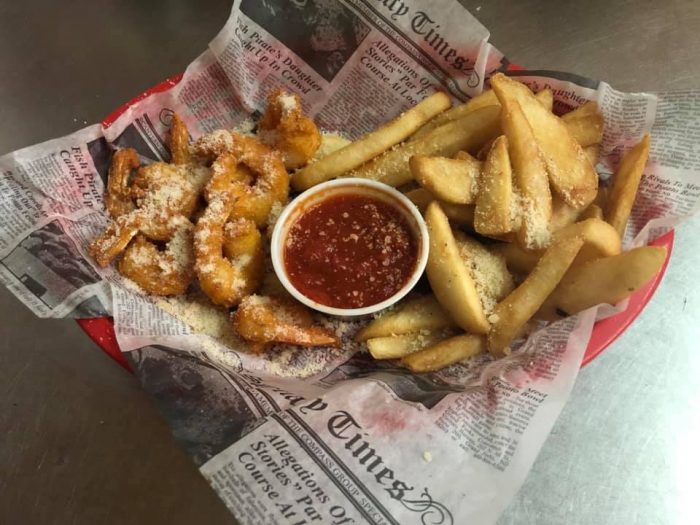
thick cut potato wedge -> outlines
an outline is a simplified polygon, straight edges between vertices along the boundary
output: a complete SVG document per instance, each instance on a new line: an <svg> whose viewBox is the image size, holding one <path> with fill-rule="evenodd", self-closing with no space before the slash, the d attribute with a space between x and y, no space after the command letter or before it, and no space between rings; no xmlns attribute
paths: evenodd
<svg viewBox="0 0 700 525"><path fill-rule="evenodd" d="M481 163L465 152L459 152L459 158L434 157L417 155L410 158L409 165L414 178L422 186L439 199L456 204L469 204L473 202L476 196L476 192Z"/></svg>
<svg viewBox="0 0 700 525"><path fill-rule="evenodd" d="M468 269L464 264L460 256L459 250L447 217L437 202L432 202L424 213L430 239L430 248L426 271L432 289L438 301L460 327L469 332L479 334L486 334L489 329L489 324L484 313L474 282Z"/></svg>
<svg viewBox="0 0 700 525"><path fill-rule="evenodd" d="M472 229L474 224L474 205L462 205L450 203L437 199L427 190L423 188L419 188L405 193L406 197L413 202L420 211L424 213L430 203L437 200L448 218L452 223Z"/></svg>
<svg viewBox="0 0 700 525"><path fill-rule="evenodd" d="M583 117L593 115L600 114L597 103L594 101L588 101L577 108L561 116L561 119L565 121L572 120Z"/></svg>
<svg viewBox="0 0 700 525"><path fill-rule="evenodd" d="M373 338L379 338L414 333L422 330L433 331L456 326L451 316L440 305L432 294L403 301L397 308L389 311L372 321L356 334L356 341L363 341Z"/></svg>
<svg viewBox="0 0 700 525"><path fill-rule="evenodd" d="M552 214L550 224L550 231L555 232L577 221L580 217L581 211L574 208L565 203L561 198L556 195L553 195L552 202Z"/></svg>
<svg viewBox="0 0 700 525"><path fill-rule="evenodd" d="M596 204L592 204L584 210L579 217L579 220L584 220L593 218L603 220L604 216L602 209Z"/></svg>
<svg viewBox="0 0 700 525"><path fill-rule="evenodd" d="M475 285L485 313L491 312L497 303L513 290L514 286L513 278L508 270L505 258L500 254L491 250L462 231L455 231L454 234L458 249L463 262L469 270Z"/></svg>
<svg viewBox="0 0 700 525"><path fill-rule="evenodd" d="M521 196L521 224L518 239L522 246L526 248L541 248L547 245L550 239L549 222L552 215L552 199L545 164L531 128L518 102L510 98L503 98L502 126L509 145L509 154L512 164L515 180Z"/></svg>
<svg viewBox="0 0 700 525"><path fill-rule="evenodd" d="M569 132L579 143L584 149L589 159L592 159L592 152L588 150L588 147L599 144L602 140L603 136L604 120L602 115L599 111L596 101L589 101L572 111L562 116L561 119L566 125ZM594 167L597 163L597 153L598 149L596 146L595 150L596 154L595 159L591 161Z"/></svg>
<svg viewBox="0 0 700 525"><path fill-rule="evenodd" d="M542 256L542 250L526 250L516 243L501 243L493 246L493 250L501 255L505 258L506 264L509 270L517 274L524 275L530 273Z"/></svg>
<svg viewBox="0 0 700 525"><path fill-rule="evenodd" d="M501 302L497 305L493 314L488 318L494 323L488 335L488 349L495 356L503 356L510 352L509 345L523 327L538 310L559 283L575 258L583 244L583 239L579 237L567 237L551 245L525 280Z"/></svg>
<svg viewBox="0 0 700 525"><path fill-rule="evenodd" d="M461 150L478 150L484 143L498 135L500 131L498 106L487 106L474 111L459 119L447 123L439 127L417 140L403 144L366 163L358 168L345 174L348 176L374 179L395 187L400 186L414 179L409 166L409 159L415 155L423 155L451 157Z"/></svg>
<svg viewBox="0 0 700 525"><path fill-rule="evenodd" d="M430 204L434 200L439 200L427 190L419 187L405 192L405 195L423 214L429 203Z"/></svg>
<svg viewBox="0 0 700 525"><path fill-rule="evenodd" d="M315 185L339 176L355 168L386 151L407 138L433 117L452 106L448 95L439 92L430 96L384 125L342 148L312 163L295 173L290 180L294 189L298 191L307 189Z"/></svg>
<svg viewBox="0 0 700 525"><path fill-rule="evenodd" d="M510 159L508 152L508 142L506 136L499 136L494 142L483 166L479 192L477 196L474 217L474 228L477 233L488 235L500 235L512 232L517 216L512 184L512 173Z"/></svg>
<svg viewBox="0 0 700 525"><path fill-rule="evenodd" d="M526 85L522 84L499 73L491 77L491 84L502 106L505 100L518 101L530 125L542 153L553 189L571 206L577 209L583 209L594 200L598 185L598 175L578 143L570 135L564 122L543 107Z"/></svg>
<svg viewBox="0 0 700 525"><path fill-rule="evenodd" d="M593 306L604 303L613 305L626 298L651 280L658 272L666 257L666 248L646 246L633 249L614 256L596 259L571 268L542 306L537 315L540 319L554 320L577 313Z"/></svg>
<svg viewBox="0 0 700 525"><path fill-rule="evenodd" d="M595 113L574 118L563 120L570 135L579 143L582 148L599 144L602 140L604 123L602 115Z"/></svg>
<svg viewBox="0 0 700 525"><path fill-rule="evenodd" d="M580 236L585 242L571 266L579 265L598 258L616 255L621 252L621 240L615 229L600 218L591 218L575 223L558 230L553 236L553 243L568 237ZM545 250L525 250L512 243L508 244L499 245L494 248L496 252L504 256L509 269L517 273L526 274L533 270Z"/></svg>
<svg viewBox="0 0 700 525"><path fill-rule="evenodd" d="M488 106L493 106L499 104L498 100L493 91L485 91L469 100L468 102L453 107L435 116L412 135L409 141L416 140L423 137L428 133L445 124L452 121L457 120L478 109Z"/></svg>
<svg viewBox="0 0 700 525"><path fill-rule="evenodd" d="M378 360L393 359L397 359L418 351L426 347L431 346L454 335L454 331L441 330L441 331L430 332L426 331L402 335L390 336L368 339L366 342L368 349L373 358Z"/></svg>
<svg viewBox="0 0 700 525"><path fill-rule="evenodd" d="M439 114L425 124L414 134L410 137L409 141L417 140L438 127L449 122L459 119L471 112L487 106L498 106L500 104L493 90L487 90L469 100L468 102L453 107ZM553 93L547 88L537 93L535 96L546 109L551 111L553 106Z"/></svg>
<svg viewBox="0 0 700 525"><path fill-rule="evenodd" d="M625 154L616 173L613 178L612 186L608 196L605 211L605 218L618 232L623 238L626 225L634 203L641 178L648 159L650 146L650 137L647 133L640 142Z"/></svg>
<svg viewBox="0 0 700 525"><path fill-rule="evenodd" d="M591 218L570 225L560 230L553 235L553 242L569 237L579 236L584 240L584 244L572 265L578 265L593 259L620 254L622 248L620 237L615 229L603 220L596 218Z"/></svg>
<svg viewBox="0 0 700 525"><path fill-rule="evenodd" d="M486 350L485 337L468 334L464 334L447 339L424 349L406 356L402 358L402 362L406 367L415 372L428 372L437 370L475 356Z"/></svg>
<svg viewBox="0 0 700 525"><path fill-rule="evenodd" d="M544 108L551 112L553 108L553 104L554 100L553 93L550 88L546 88L535 94L535 96Z"/></svg>
<svg viewBox="0 0 700 525"><path fill-rule="evenodd" d="M481 161L485 161L496 139L493 139L493 140L486 142L482 147L477 153L476 156L477 160Z"/></svg>

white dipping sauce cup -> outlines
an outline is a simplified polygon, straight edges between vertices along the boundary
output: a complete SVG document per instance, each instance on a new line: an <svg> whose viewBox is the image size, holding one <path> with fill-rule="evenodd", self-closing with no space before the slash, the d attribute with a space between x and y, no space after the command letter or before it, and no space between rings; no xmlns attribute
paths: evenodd
<svg viewBox="0 0 700 525"><path fill-rule="evenodd" d="M348 317L366 316L391 306L405 296L418 282L427 264L429 245L427 227L418 209L408 198L394 188L376 181L359 178L342 178L322 183L307 190L294 199L281 213L273 230L271 242L271 258L275 272L285 289L296 299L307 306L321 312L335 316ZM285 246L289 230L301 215L311 207L329 198L345 194L360 195L379 199L391 205L403 215L412 230L418 251L416 264L410 277L402 288L392 296L378 303L360 308L338 308L321 304L306 296L294 287L287 275L285 261Z"/></svg>

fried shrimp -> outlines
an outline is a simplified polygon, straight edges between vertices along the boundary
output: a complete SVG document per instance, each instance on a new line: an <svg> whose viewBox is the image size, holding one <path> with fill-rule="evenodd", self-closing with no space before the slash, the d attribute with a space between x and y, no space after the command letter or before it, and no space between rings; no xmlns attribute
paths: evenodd
<svg viewBox="0 0 700 525"><path fill-rule="evenodd" d="M304 346L337 346L340 342L329 330L314 325L310 312L302 305L289 300L255 295L250 295L243 300L232 318L234 328L239 335L249 341L256 343L286 343Z"/></svg>
<svg viewBox="0 0 700 525"><path fill-rule="evenodd" d="M130 241L140 232L150 240L161 241L170 241L178 228L182 217L189 219L195 210L199 196L197 189L185 175L187 168L158 162L140 168L134 177L130 190L135 202L135 209L114 219L102 234L91 243L89 251L99 266L104 267L110 264L118 254L125 250Z"/></svg>
<svg viewBox="0 0 700 525"><path fill-rule="evenodd" d="M172 117L169 139L169 145L172 163L180 165L181 164L186 164L190 162L189 139L189 133L185 123L177 113L174 113Z"/></svg>
<svg viewBox="0 0 700 525"><path fill-rule="evenodd" d="M244 182L250 179L245 188L238 186L233 190L237 195L231 211L231 218L245 218L253 220L259 227L266 226L270 212L276 204L284 205L287 201L289 188L289 176L277 152L255 139L233 132L220 132L201 138L194 146L195 152L202 158L213 160L212 169L214 182L209 184L212 190L224 189L226 182ZM205 196L210 191L205 189Z"/></svg>
<svg viewBox="0 0 700 525"><path fill-rule="evenodd" d="M197 223L194 236L195 271L202 289L214 304L229 307L237 305L245 296L254 292L261 284L264 255L262 237L254 222L242 218L227 224L232 209L236 201L232 194L224 192L212 199Z"/></svg>
<svg viewBox="0 0 700 525"><path fill-rule="evenodd" d="M102 234L95 239L89 246L88 251L95 261L100 267L107 267L121 252L125 250L131 240L138 234L141 222L140 217L135 211L125 215L121 215L111 222Z"/></svg>
<svg viewBox="0 0 700 525"><path fill-rule="evenodd" d="M211 171L212 175L204 189L204 195L207 200L210 201L225 193L230 193L237 198L241 198L253 181L253 176L236 158L232 153L223 153L214 161L211 167Z"/></svg>
<svg viewBox="0 0 700 525"><path fill-rule="evenodd" d="M256 178L254 184L248 188L244 195L237 199L231 213L231 217L243 217L253 220L257 226L266 226L271 211L276 204L283 205L287 202L289 189L289 177L277 153L258 141L244 136L240 136L236 142L240 145L239 151L234 153L242 164L250 170Z"/></svg>
<svg viewBox="0 0 700 525"><path fill-rule="evenodd" d="M169 139L169 147L171 154L171 163L177 166L180 170L181 175L189 181L195 188L200 194L210 177L210 170L205 166L197 164L190 151L189 138L189 133L186 124L178 114L174 113L172 117Z"/></svg>
<svg viewBox="0 0 700 525"><path fill-rule="evenodd" d="M187 176L188 168L157 162L139 169L134 179L133 188L138 208L133 212L142 216L139 229L144 235L153 240L167 241L173 236L175 225L171 224L174 218L182 216L190 218L195 210L199 197L197 189Z"/></svg>
<svg viewBox="0 0 700 525"><path fill-rule="evenodd" d="M220 153L211 166L212 175L203 192L209 204L197 223L195 238L195 269L203 291L216 304L224 306L235 306L245 297L260 287L264 274L264 260L263 239L257 225L266 223L271 208L275 201L262 201L256 191L267 182L288 184L285 171L277 157L273 155L266 161L262 155L255 155L257 147L268 149L264 145L238 136L235 140L243 144L235 149L238 155L232 151ZM272 192L264 194L265 197L281 195L286 200L287 187L282 188L276 187ZM271 170L264 162L276 162L280 165L272 177L264 178Z"/></svg>
<svg viewBox="0 0 700 525"><path fill-rule="evenodd" d="M193 265L192 241L193 225L185 218L181 216L176 230L172 237L167 243L164 250L160 250L154 243L141 234L137 235L125 250L124 255L117 265L118 270L123 276L132 280L148 293L153 295L166 296L179 295L185 293L194 276Z"/></svg>
<svg viewBox="0 0 700 525"><path fill-rule="evenodd" d="M315 123L303 114L299 95L286 93L282 90L277 90L268 97L268 106L259 124L260 136L264 142L282 153L284 160L285 167L290 170L302 167L308 163L318 149L321 143L321 135Z"/></svg>
<svg viewBox="0 0 700 525"><path fill-rule="evenodd" d="M139 157L136 151L131 148L125 148L119 150L114 153L108 175L107 190L105 196L105 207L110 216L115 219L132 211L135 209L134 197L131 190L130 180L132 171L139 167L140 163Z"/></svg>

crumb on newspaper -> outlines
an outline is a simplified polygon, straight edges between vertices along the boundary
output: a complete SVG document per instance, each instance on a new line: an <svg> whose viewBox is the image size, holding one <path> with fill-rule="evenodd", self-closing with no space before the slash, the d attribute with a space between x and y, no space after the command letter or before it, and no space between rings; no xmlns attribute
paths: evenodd
<svg viewBox="0 0 700 525"><path fill-rule="evenodd" d="M143 166L136 151L125 147L113 155L104 203L111 222L89 247L90 254L101 268L115 262L119 273L168 306L167 301L189 301L193 293L221 310L215 326L247 341L252 352L275 349L278 344L319 347L319 353L343 344L340 335L287 293L271 270L268 245L270 232L289 199L290 189L300 191L336 177L366 177L400 188L424 215L430 236L430 250L426 272L433 293L410 296L364 325L354 337L376 359L392 359L415 372L431 372L489 351L495 358L509 353L511 343L536 321L553 321L601 303L617 303L644 285L657 273L665 258L664 248L643 247L623 252L621 240L649 153L649 135L625 154L609 188L600 186L595 168L605 123L595 102L588 102L561 117L552 113L553 95L549 89L536 93L515 80L498 73L491 78L492 89L454 107L446 95L437 92L381 127L352 142L336 134L321 133L312 119L305 115L299 95L278 90L271 93L255 134L219 129L191 143L184 119L173 115L170 138L171 163L156 162ZM197 321L185 321L199 330Z"/></svg>

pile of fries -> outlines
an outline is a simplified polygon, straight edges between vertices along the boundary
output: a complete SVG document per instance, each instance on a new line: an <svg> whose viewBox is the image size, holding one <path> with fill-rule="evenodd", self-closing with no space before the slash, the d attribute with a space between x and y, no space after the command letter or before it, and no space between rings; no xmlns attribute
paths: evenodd
<svg viewBox="0 0 700 525"><path fill-rule="evenodd" d="M425 372L440 369L486 351L498 357L509 354L511 343L526 332L534 321L553 321L602 303L616 304L648 282L659 270L666 256L664 247L643 247L621 252L621 241L649 153L650 139L648 135L626 153L609 187L601 189L595 167L605 124L595 102L591 101L561 117L552 113L553 95L548 89L535 94L525 85L499 73L491 78L491 89L455 108L443 93L434 94L380 128L292 174L291 185L299 191L336 177L367 177L403 190L423 213L430 233L430 254L426 272L433 294L409 298L365 327L358 335L376 359L399 359L414 372Z"/></svg>

